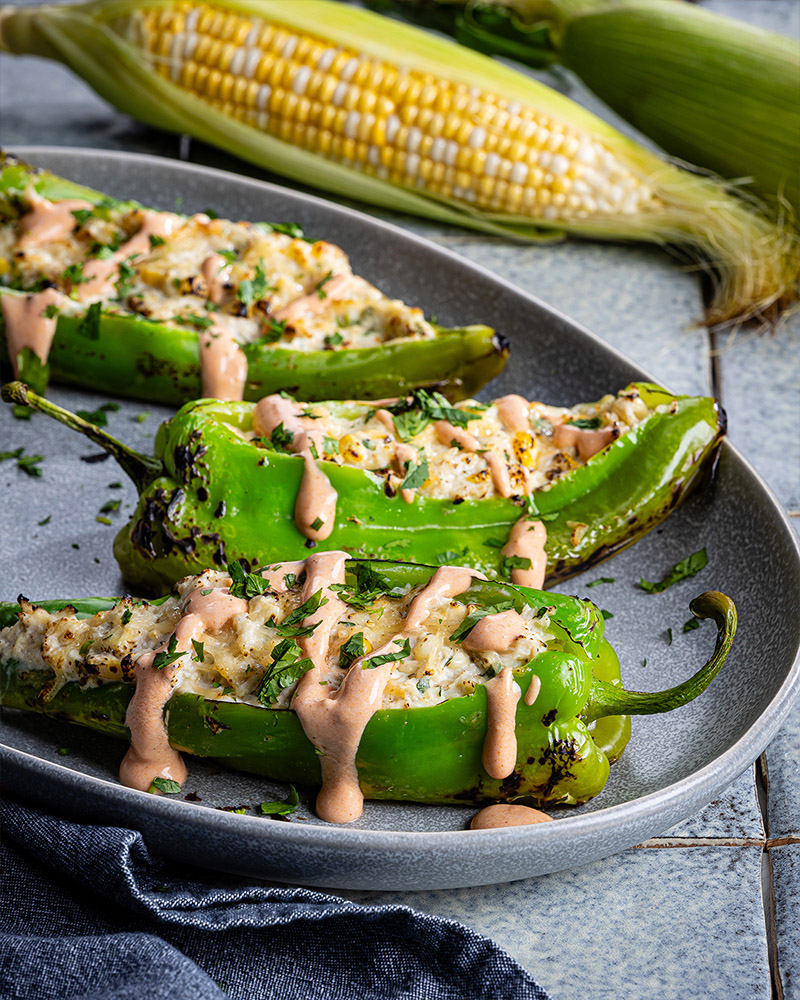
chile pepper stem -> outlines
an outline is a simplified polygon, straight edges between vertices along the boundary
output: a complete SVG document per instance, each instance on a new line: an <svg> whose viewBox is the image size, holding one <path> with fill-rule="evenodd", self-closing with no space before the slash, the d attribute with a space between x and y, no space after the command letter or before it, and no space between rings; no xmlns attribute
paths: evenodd
<svg viewBox="0 0 800 1000"><path fill-rule="evenodd" d="M81 433L97 444L113 457L123 470L131 479L140 493L153 480L165 474L160 460L133 450L92 423L63 408L32 391L23 382L15 381L2 387L2 399L7 402L27 406L42 412L68 427Z"/></svg>
<svg viewBox="0 0 800 1000"><path fill-rule="evenodd" d="M717 675L728 655L737 626L737 615L735 605L730 598L720 592L710 591L700 595L691 602L690 609L696 618L714 618L718 631L714 652L706 664L687 680L671 688L658 692L629 691L600 680L593 678L585 716L587 723L604 716L643 714L655 714L669 711L687 704L704 691Z"/></svg>

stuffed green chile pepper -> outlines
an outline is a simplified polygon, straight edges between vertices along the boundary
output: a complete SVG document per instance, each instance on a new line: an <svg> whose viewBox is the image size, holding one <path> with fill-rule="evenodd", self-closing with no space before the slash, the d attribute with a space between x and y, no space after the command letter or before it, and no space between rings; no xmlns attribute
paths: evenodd
<svg viewBox="0 0 800 1000"><path fill-rule="evenodd" d="M704 593L690 605L697 618L714 618L719 633L713 656L693 677L666 691L648 694L623 688L617 657L604 636L604 618L591 602L482 579L467 568L348 560L347 553L331 551L249 572L239 563L181 580L171 597L152 603L130 599L0 605L0 665L3 705L57 716L132 741L119 769L122 783L144 791L176 790L188 775L181 752L216 758L232 767L279 780L321 786L315 806L321 819L342 823L359 817L365 797L436 803L528 801L540 806L581 803L601 792L630 735L627 716L667 711L688 703L710 684L726 658L737 625L734 604L721 593Z"/></svg>
<svg viewBox="0 0 800 1000"><path fill-rule="evenodd" d="M723 431L721 410L712 399L675 396L656 386L639 382L596 402L564 409L508 395L486 405L473 400L452 404L439 394L424 392L381 405L356 402L299 403L276 393L253 404L203 400L185 406L156 432L155 457L136 454L104 432L15 383L3 389L4 398L35 407L81 431L112 453L137 484L141 497L131 520L115 538L115 555L125 578L137 592L164 593L178 578L240 557L261 566L275 558L302 558L311 549L342 549L354 556L401 558L429 564L456 562L522 585L538 587L576 572L626 546L662 520L702 476L710 464Z"/></svg>
<svg viewBox="0 0 800 1000"><path fill-rule="evenodd" d="M485 325L446 329L426 320L421 310L392 299L352 272L346 254L331 242L307 240L297 224L233 222L202 213L190 216L147 209L133 202L121 202L0 154L0 316L14 374L43 392L49 378L134 398L177 404L203 396L224 399L255 399L284 389L305 398L378 398L433 384L453 399L471 395L503 369L508 344Z"/></svg>

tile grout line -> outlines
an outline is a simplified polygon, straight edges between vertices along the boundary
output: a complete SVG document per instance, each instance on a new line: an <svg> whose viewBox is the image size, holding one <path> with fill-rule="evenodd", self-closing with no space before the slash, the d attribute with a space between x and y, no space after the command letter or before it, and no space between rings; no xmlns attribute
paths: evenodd
<svg viewBox="0 0 800 1000"><path fill-rule="evenodd" d="M762 811L762 819L766 836L766 842L762 860L762 892L764 896L764 917L766 926L771 986L772 1000L784 1000L784 993L781 979L777 937L777 911L771 848L782 841L791 843L794 838L770 838L770 821L768 805L769 791L769 777L766 753L762 753L756 764L756 785L759 807Z"/></svg>

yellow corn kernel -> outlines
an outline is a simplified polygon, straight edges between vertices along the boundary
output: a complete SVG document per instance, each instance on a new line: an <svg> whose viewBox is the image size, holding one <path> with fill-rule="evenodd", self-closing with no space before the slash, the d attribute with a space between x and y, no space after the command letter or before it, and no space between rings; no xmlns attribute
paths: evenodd
<svg viewBox="0 0 800 1000"><path fill-rule="evenodd" d="M513 451L517 462L527 468L534 468L536 463L536 454L537 448L535 440L530 432L523 431L515 433L512 443Z"/></svg>
<svg viewBox="0 0 800 1000"><path fill-rule="evenodd" d="M339 444L340 453L346 462L353 464L363 460L365 452L362 444L359 438L352 434L347 434L340 439Z"/></svg>

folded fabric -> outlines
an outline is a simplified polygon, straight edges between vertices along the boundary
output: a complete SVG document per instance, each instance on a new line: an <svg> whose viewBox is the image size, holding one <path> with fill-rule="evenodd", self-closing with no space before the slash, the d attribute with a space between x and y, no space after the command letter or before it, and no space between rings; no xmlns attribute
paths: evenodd
<svg viewBox="0 0 800 1000"><path fill-rule="evenodd" d="M11 800L3 803L2 881L0 885L0 998L13 1000L220 1000L224 998L318 1000L549 1000L545 991L503 949L459 923L420 913L402 905L366 906L313 890L271 885L182 867L151 855L137 830L72 823Z"/></svg>

